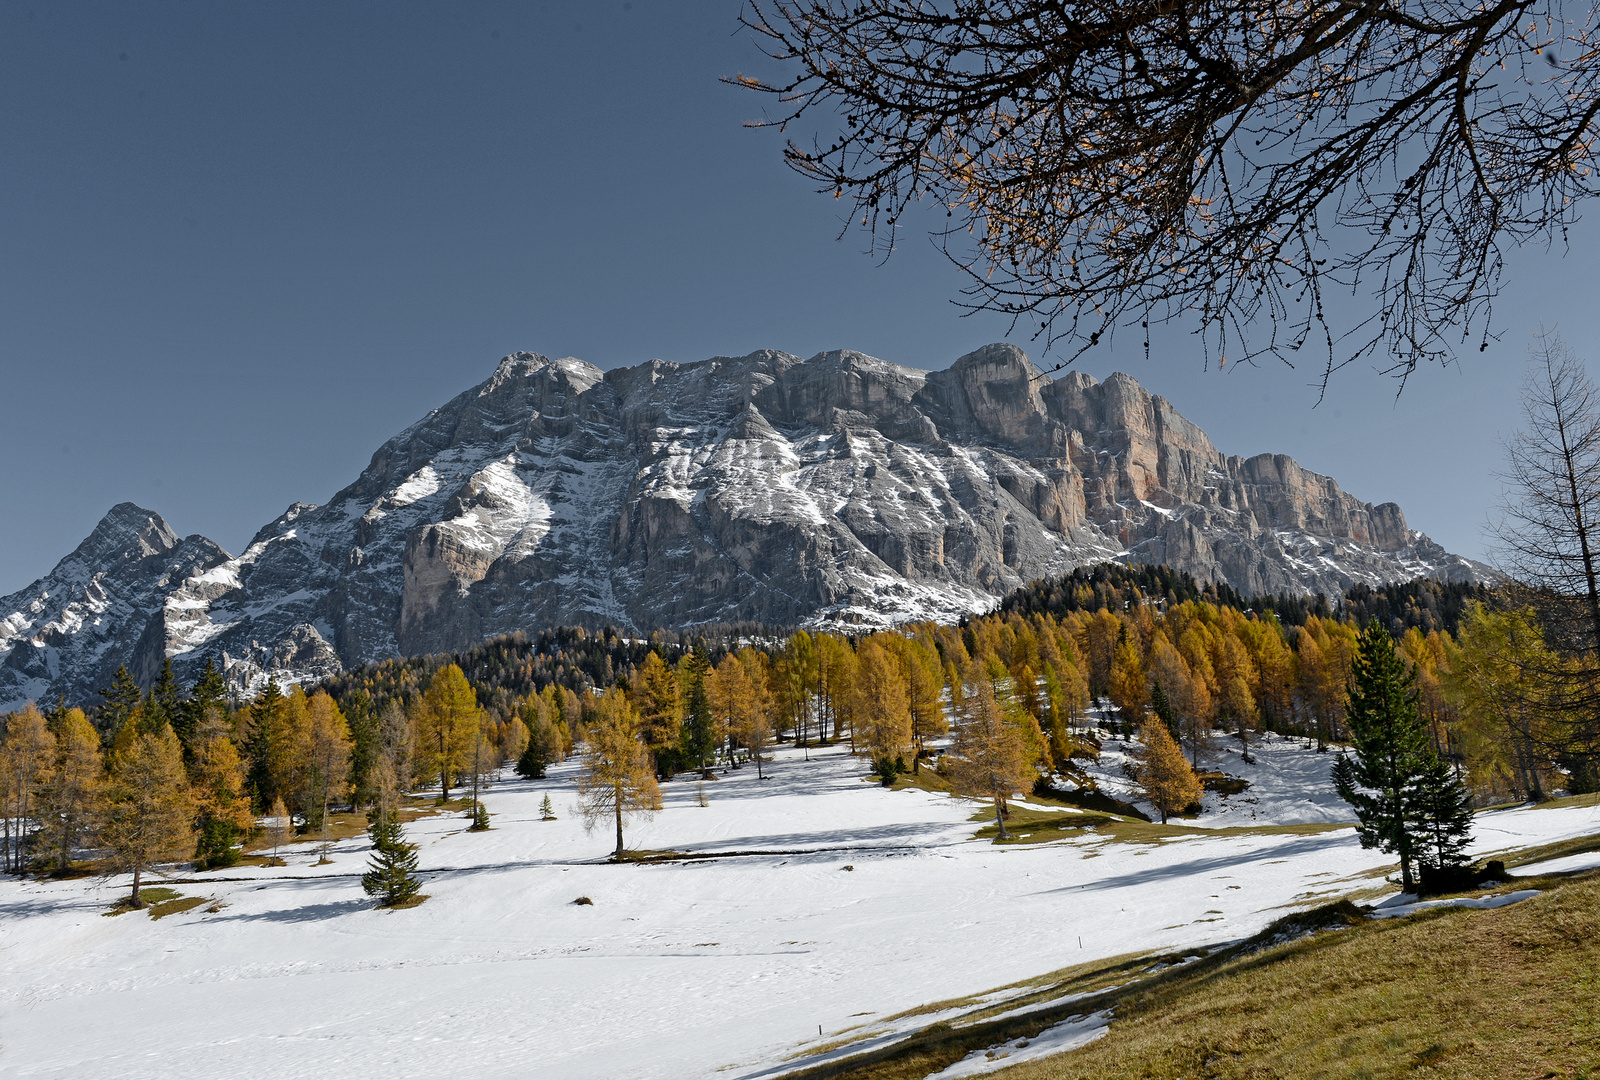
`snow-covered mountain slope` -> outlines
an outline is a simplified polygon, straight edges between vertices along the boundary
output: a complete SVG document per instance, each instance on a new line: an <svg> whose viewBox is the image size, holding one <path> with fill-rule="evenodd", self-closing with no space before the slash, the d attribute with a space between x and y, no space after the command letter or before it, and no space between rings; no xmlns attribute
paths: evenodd
<svg viewBox="0 0 1600 1080"><path fill-rule="evenodd" d="M200 535L179 539L160 516L126 502L113 507L84 541L45 577L0 600L0 702L53 701L58 693L80 701L108 684L121 663L147 683L158 672L167 640L158 616L167 597L190 581L226 564L230 557L224 550Z"/></svg>
<svg viewBox="0 0 1600 1080"><path fill-rule="evenodd" d="M935 372L900 367L845 350L803 359L773 350L679 366L658 361L603 373L585 362L520 353L505 358L492 376L383 444L359 478L321 507L298 504L261 531L237 559L198 537L178 542L156 515L124 505L48 577L0 603L0 704L57 693L85 701L119 661L148 673L167 655L182 669L214 655L245 685L271 671L303 681L372 659L460 648L497 633L561 623L649 628L719 621L875 625L982 610L1025 582L1109 558L1166 563L1249 592L1324 591L1419 576L1472 577L1476 567L1409 530L1398 506L1365 504L1283 456L1225 457L1166 401L1120 373L1101 383L1077 373L1050 382L1014 347L994 344ZM173 556L129 578L123 549L94 541L130 515L152 521L150 548ZM93 580L118 599L93 623L51 605Z"/></svg>

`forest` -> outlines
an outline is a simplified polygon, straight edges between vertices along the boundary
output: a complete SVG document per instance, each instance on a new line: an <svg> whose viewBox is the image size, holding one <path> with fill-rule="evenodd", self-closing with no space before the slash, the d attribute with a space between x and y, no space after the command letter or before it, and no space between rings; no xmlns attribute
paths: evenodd
<svg viewBox="0 0 1600 1080"><path fill-rule="evenodd" d="M123 670L91 708L29 706L0 719L0 816L7 870L70 870L87 852L104 866L138 873L159 861L193 858L201 868L231 865L248 837L272 827L316 834L333 810L381 808L403 792L470 795L468 812L508 763L529 778L577 752L585 753L584 812L615 820L621 854L623 818L660 800L658 783L762 763L779 740L802 749L845 742L885 784L929 770L942 788L991 802L1003 831L1009 797L1030 788L1093 798L1094 784L1081 767L1108 734L1141 735L1141 789L1164 816L1194 804L1212 746L1227 737L1247 755L1262 730L1301 737L1321 751L1346 743L1350 682L1359 629L1372 622L1388 631L1413 683L1429 739L1479 805L1597 788L1595 748L1556 716L1551 678L1563 665L1532 610L1484 587L1420 581L1326 598L1247 598L1160 567L1102 565L1017 590L991 614L859 635L728 626L642 637L570 627L496 638L461 653L370 664L313 687L267 685L249 701L233 698L210 663L191 687L178 684L169 665L151 687L140 687Z"/></svg>

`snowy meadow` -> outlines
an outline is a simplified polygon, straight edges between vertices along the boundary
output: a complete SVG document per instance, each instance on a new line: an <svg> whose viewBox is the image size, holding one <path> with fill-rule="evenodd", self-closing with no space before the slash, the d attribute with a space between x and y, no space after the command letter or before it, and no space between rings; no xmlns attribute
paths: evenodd
<svg viewBox="0 0 1600 1080"><path fill-rule="evenodd" d="M294 1077L315 1075L612 1078L770 1075L896 1036L908 1022L885 1017L935 1001L971 995L1085 960L1134 952L1195 950L1253 934L1288 911L1359 891L1380 899L1387 858L1359 847L1326 780L1330 756L1281 737L1257 748L1253 767L1227 752L1220 767L1253 783L1239 796L1207 796L1207 812L1172 837L1132 842L1092 830L1049 842L997 845L977 837L983 805L919 789L889 790L866 780L867 765L840 748L777 751L764 781L748 766L703 783L683 778L663 785L664 810L628 827L628 848L675 853L656 863L610 864L607 830L586 833L574 808L575 761L534 782L507 775L485 795L493 828L472 834L460 815L422 817L406 827L419 852L427 902L411 910L376 911L358 883L371 846L365 836L339 842L324 866L310 842L286 848L287 867L243 867L152 882L206 902L156 920L144 912L106 915L127 885L123 878L0 883L0 951L8 974L0 994L0 1068L8 1077ZM1492 811L1478 815L1476 850L1485 853L1600 831L1600 807ZM1019 808L1071 818L1084 811L1019 801ZM1116 784L1115 749L1108 746L1099 779ZM540 820L546 794L558 818Z"/></svg>

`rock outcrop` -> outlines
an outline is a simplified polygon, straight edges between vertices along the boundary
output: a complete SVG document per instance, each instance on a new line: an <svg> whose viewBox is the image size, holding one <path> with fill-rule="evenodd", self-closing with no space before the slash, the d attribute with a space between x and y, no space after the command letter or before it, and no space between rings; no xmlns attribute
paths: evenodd
<svg viewBox="0 0 1600 1080"><path fill-rule="evenodd" d="M246 688L272 673L310 680L371 659L457 649L494 634L555 624L654 627L741 620L783 624L881 625L981 611L1014 586L1105 558L1166 563L1247 592L1336 591L1358 581L1474 576L1476 568L1409 529L1397 505L1364 503L1284 456L1225 457L1166 401L1120 373L1101 383L1078 372L1050 382L1014 346L992 344L935 373L901 367L845 350L804 359L772 350L681 365L657 361L604 373L581 361L515 353L488 379L382 445L358 479L324 506L293 505L234 558L200 536L180 541L157 515L123 503L49 576L0 602L0 703L55 696L88 701L120 662L147 679L167 656L183 669L213 655Z"/></svg>

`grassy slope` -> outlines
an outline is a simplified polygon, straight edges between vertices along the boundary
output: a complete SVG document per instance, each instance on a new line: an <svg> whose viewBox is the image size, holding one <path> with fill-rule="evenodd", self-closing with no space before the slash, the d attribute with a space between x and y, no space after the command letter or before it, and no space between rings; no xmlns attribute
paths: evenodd
<svg viewBox="0 0 1600 1080"><path fill-rule="evenodd" d="M1600 875L1588 875L1530 900L1497 910L1447 909L1406 919L1367 922L1175 978L1125 1000L1107 1037L1083 1049L995 1074L1010 1080L1083 1078L1454 1077L1474 1079L1600 1075Z"/></svg>
<svg viewBox="0 0 1600 1080"><path fill-rule="evenodd" d="M1026 1039L1072 1015L1112 1008L1116 1017L1107 1036L1084 1048L989 1074L999 1080L1172 1080L1303 1078L1456 1077L1473 1080L1552 1077L1600 1079L1600 870L1577 875L1521 879L1505 888L1544 888L1545 894L1498 910L1445 909L1401 919L1372 921L1356 917L1354 925L1268 948L1249 943L1183 966L1160 971L1153 956L1115 958L1039 978L1036 991L921 1032L885 1050L790 1075L821 1080L921 1080L975 1049ZM1088 996L1029 1016L983 1022L983 1015L1034 1001L1044 1005L1066 992ZM1350 920L1328 908L1333 925Z"/></svg>

